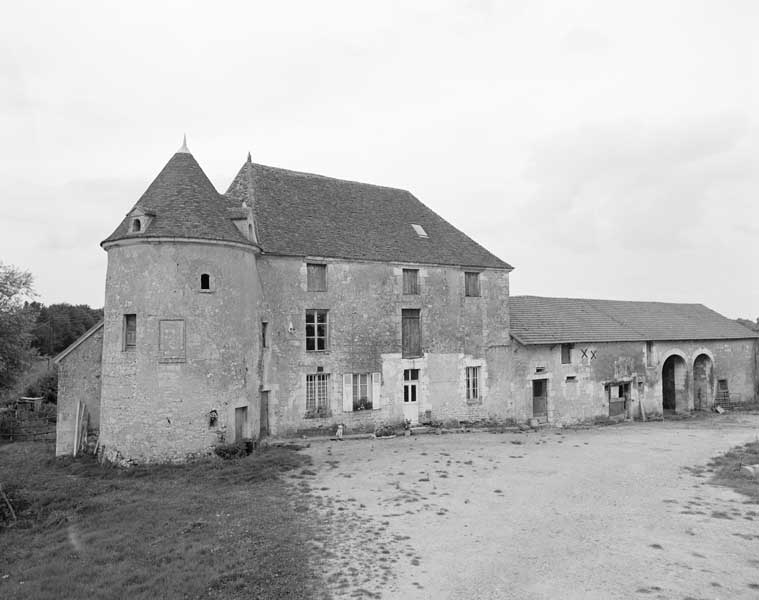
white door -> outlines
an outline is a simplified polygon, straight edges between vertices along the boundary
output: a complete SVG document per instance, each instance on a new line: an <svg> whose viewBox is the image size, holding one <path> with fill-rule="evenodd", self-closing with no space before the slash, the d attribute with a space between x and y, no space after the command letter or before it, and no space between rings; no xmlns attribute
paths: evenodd
<svg viewBox="0 0 759 600"><path fill-rule="evenodd" d="M418 424L419 408L418 410L419 400L419 369L406 369L404 372L404 382L403 409L404 419L411 422L414 425Z"/></svg>

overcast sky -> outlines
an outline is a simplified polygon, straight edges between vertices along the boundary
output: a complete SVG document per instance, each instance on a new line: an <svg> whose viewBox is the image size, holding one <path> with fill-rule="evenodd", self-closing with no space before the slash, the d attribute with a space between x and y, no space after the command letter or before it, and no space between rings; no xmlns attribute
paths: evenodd
<svg viewBox="0 0 759 600"><path fill-rule="evenodd" d="M511 293L704 303L730 317L759 317L759 1L587 1L273 2L174 2L0 2L0 260L32 271L41 301L103 304L106 255L98 243L108 236L179 146L185 131L191 151L219 190L224 191L250 151L259 163L409 189L431 208L513 266Z"/></svg>

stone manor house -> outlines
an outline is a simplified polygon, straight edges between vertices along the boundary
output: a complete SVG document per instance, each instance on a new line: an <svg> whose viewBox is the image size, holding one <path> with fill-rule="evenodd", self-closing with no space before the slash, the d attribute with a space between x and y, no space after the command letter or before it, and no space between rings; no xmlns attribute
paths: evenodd
<svg viewBox="0 0 759 600"><path fill-rule="evenodd" d="M259 165L249 155L224 195L219 194L184 143L102 246L108 255L103 320L56 358L59 369L57 454L71 453L85 429L97 434L101 454L110 460L140 462L178 460L206 453L219 442L320 431L333 433L338 423L350 431L372 430L377 424L428 423L455 419L464 422L545 422L559 425L617 415L636 418L756 398L757 335L701 305L603 301L509 296L510 266L451 225L407 191Z"/></svg>

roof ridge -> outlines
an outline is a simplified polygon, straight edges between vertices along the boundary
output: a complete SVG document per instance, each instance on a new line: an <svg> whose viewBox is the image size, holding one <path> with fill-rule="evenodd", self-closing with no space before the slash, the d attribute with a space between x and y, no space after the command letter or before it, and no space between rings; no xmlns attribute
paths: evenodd
<svg viewBox="0 0 759 600"><path fill-rule="evenodd" d="M410 191L405 188L389 186L349 179L340 178L321 174L283 168L270 165L266 165L261 163L251 162L250 164L254 167L262 167L268 169L299 176L310 177L360 185L369 186L377 188L399 191L412 195Z"/></svg>
<svg viewBox="0 0 759 600"><path fill-rule="evenodd" d="M701 306L708 308L704 303L694 302L673 302L654 300L622 300L614 299L592 298L571 297L561 296L544 296L532 294L522 294L518 295L511 295L510 298L537 298L551 300L568 300L586 302L618 302L631 304L635 303L650 304L664 304L672 306ZM708 309L714 312L713 309Z"/></svg>

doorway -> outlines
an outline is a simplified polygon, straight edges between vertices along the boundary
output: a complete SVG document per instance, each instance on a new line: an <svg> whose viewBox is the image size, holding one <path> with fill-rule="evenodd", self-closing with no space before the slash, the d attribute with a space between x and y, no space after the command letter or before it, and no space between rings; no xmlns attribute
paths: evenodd
<svg viewBox="0 0 759 600"><path fill-rule="evenodd" d="M663 410L675 412L678 411L684 411L688 410L687 389L686 383L687 377L687 370L685 362L683 358L677 355L672 355L665 360L662 369L662 388Z"/></svg>
<svg viewBox="0 0 759 600"><path fill-rule="evenodd" d="M533 417L539 418L542 417L547 417L547 397L548 379L536 379L532 381L532 409Z"/></svg>
<svg viewBox="0 0 759 600"><path fill-rule="evenodd" d="M404 387L403 408L404 419L412 424L418 424L418 417L419 413L418 409L419 389L419 369L405 369L404 374L403 389Z"/></svg>
<svg viewBox="0 0 759 600"><path fill-rule="evenodd" d="M248 408L246 407L235 408L235 441L240 441L246 437L247 428Z"/></svg>
<svg viewBox="0 0 759 600"><path fill-rule="evenodd" d="M713 382L713 377L712 360L707 354L701 354L695 359L693 369L694 391L694 410L707 410L712 406L713 402L712 396Z"/></svg>
<svg viewBox="0 0 759 600"><path fill-rule="evenodd" d="M269 391L262 391L260 398L260 429L259 436L264 437L269 435Z"/></svg>

